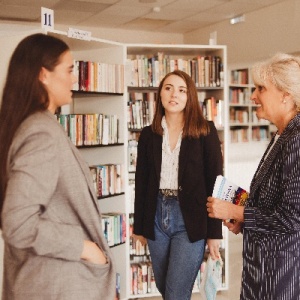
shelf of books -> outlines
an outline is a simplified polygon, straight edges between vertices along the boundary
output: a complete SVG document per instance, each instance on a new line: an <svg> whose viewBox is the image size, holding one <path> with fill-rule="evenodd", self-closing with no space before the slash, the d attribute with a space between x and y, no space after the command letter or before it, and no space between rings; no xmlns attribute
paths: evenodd
<svg viewBox="0 0 300 300"><path fill-rule="evenodd" d="M245 189L249 189L251 181L256 169L274 131L273 125L264 119L258 120L256 113L256 105L251 102L251 95L254 89L254 85L251 82L250 69L247 67L242 67L238 66L229 71L229 120L228 124L230 133L228 149L228 169L229 179ZM247 169L247 173L243 171ZM243 177L239 175L243 173Z"/></svg>
<svg viewBox="0 0 300 300"><path fill-rule="evenodd" d="M230 142L233 143L260 141L268 141L270 137L269 122L265 120L259 120L256 115L256 107L250 99L254 88L254 86L250 81L249 68L244 68L230 71L229 100L229 115L230 137Z"/></svg>
<svg viewBox="0 0 300 300"><path fill-rule="evenodd" d="M117 290L118 297L122 299L126 298L127 292L125 284L128 271L126 260L126 226L127 222L126 187L127 175L125 170L127 163L127 140L127 132L122 124L126 124L126 101L124 79L124 66L125 58L123 45L114 42L93 38L89 41L67 37L69 32L51 31L49 34L65 40L70 47L74 58L74 73L78 80L73 87L73 101L71 105L62 107L58 115L58 120L65 129L71 140L80 150L89 166L94 180L95 190L99 200L99 204L102 215L102 225L105 236L117 260L116 264L118 285Z"/></svg>
<svg viewBox="0 0 300 300"><path fill-rule="evenodd" d="M195 81L198 91L198 98L204 114L208 120L213 120L219 132L220 142L224 158L224 174L226 174L227 156L228 126L224 126L227 119L228 93L226 82L226 46L172 45L127 44L126 76L128 80L127 103L128 152L128 164L129 208L129 255L130 275L127 282L129 289L129 299L158 296L151 265L151 261L148 248L134 242L131 237L133 225L134 203L134 192L135 186L134 182L137 153L138 138L143 127L151 124L155 108L155 99L159 83L165 74L177 68L188 73ZM220 280L220 290L228 289L228 248L227 229L224 228L221 252L224 263ZM199 292L201 278L206 262L204 261L194 285L194 292Z"/></svg>

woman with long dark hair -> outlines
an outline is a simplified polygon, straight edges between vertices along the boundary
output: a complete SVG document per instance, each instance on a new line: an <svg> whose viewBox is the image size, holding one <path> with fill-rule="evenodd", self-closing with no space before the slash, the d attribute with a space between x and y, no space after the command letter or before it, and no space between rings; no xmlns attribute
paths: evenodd
<svg viewBox="0 0 300 300"><path fill-rule="evenodd" d="M3 300L78 299L113 299L115 291L115 272L110 251L102 232L100 214L89 168L58 122L54 114L60 106L71 103L72 99L71 89L76 80L73 74L73 58L69 48L62 40L43 34L35 34L25 38L19 43L11 57L1 103L0 118L0 191L1 225L5 245L4 256Z"/></svg>
<svg viewBox="0 0 300 300"><path fill-rule="evenodd" d="M190 299L194 282L202 262L206 244L213 259L219 258L219 246L222 235L222 227L221 220L209 218L206 209L206 198L212 194L215 178L222 173L222 157L220 143L214 123L206 120L203 115L198 100L196 87L191 77L184 72L177 70L166 75L159 85L156 103L156 109L152 125L144 128L139 139L135 185L134 237L144 244L148 242L154 273L156 285L163 298L169 300L177 300Z"/></svg>

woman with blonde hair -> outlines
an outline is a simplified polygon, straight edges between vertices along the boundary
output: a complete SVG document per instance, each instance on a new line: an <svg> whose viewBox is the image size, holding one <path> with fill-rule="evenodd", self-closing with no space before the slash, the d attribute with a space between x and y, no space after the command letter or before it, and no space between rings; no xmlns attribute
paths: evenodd
<svg viewBox="0 0 300 300"><path fill-rule="evenodd" d="M255 86L251 99L257 106L256 113L258 117L268 120L277 127L277 132L272 138L261 160L251 183L249 198L245 207L236 206L230 203L215 198L209 197L207 207L209 216L225 220L230 219L237 220L234 224L224 221L228 228L235 233L243 232L243 263L242 286L240 299L299 300L300 288L300 167L300 58L291 55L279 53L268 60L254 65L252 69L252 75Z"/></svg>

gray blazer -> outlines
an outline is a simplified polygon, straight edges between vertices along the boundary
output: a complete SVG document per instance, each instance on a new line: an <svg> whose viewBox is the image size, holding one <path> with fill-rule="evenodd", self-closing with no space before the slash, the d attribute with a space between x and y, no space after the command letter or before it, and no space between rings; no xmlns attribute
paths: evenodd
<svg viewBox="0 0 300 300"><path fill-rule="evenodd" d="M102 231L100 213L89 169L79 152L73 145L56 119L49 111L35 113L22 123L15 136L9 152L8 163L8 185L2 214L3 226L3 238L5 243L4 258L3 300L22 300L26 299L35 300L84 300L110 300L114 299L115 289L115 272L110 249L107 244ZM98 265L87 262L80 259L83 248L83 239L95 241L108 257L108 265Z"/></svg>
<svg viewBox="0 0 300 300"><path fill-rule="evenodd" d="M258 169L251 183L248 207L245 208L244 246L243 253L243 277L241 293L241 300L256 299L279 300L300 300L300 294L300 114L298 114L288 125L275 144L267 157L266 154L270 148L271 142L262 159Z"/></svg>

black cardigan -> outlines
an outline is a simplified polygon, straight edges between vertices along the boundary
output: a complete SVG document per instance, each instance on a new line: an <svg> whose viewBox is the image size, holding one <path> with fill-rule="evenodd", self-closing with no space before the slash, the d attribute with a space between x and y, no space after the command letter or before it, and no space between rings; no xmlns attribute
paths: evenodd
<svg viewBox="0 0 300 300"><path fill-rule="evenodd" d="M223 164L220 143L217 132L213 122L209 122L210 132L207 136L202 136L197 139L193 139L183 138L181 144L179 158L178 191L178 196L188 236L191 242L209 238L216 239L222 239L222 220L209 218L207 212L206 207L207 197L212 195L213 188L216 176L222 174L222 168ZM145 237L154 240L154 223L160 179L162 155L162 136L154 133L149 125L142 130L138 144L138 150L137 165L135 179L135 202L134 225L134 233Z"/></svg>

